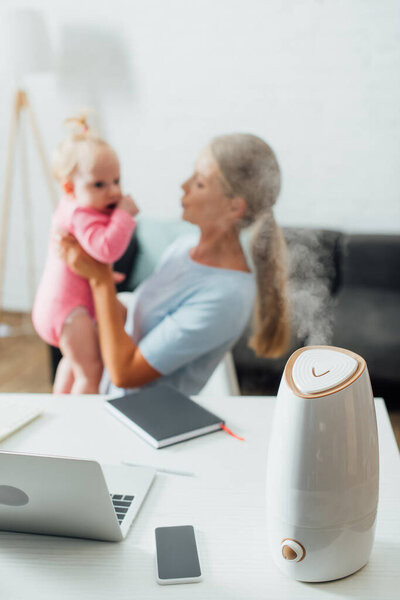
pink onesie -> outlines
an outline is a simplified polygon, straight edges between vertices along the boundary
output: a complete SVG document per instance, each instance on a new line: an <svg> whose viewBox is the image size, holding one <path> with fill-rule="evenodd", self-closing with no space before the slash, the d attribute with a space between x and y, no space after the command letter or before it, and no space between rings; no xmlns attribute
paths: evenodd
<svg viewBox="0 0 400 600"><path fill-rule="evenodd" d="M128 245L135 226L135 221L127 212L116 208L108 213L104 213L90 207L77 206L75 201L63 196L53 216L46 265L35 299L32 315L32 321L37 332L43 340L54 346L58 346L61 332L65 320L74 308L81 306L85 307L93 318L95 316L93 300L89 284L87 280L73 273L61 259L56 255L53 236L57 231L64 230L74 235L86 252L99 261L105 263L113 263L121 257Z"/></svg>

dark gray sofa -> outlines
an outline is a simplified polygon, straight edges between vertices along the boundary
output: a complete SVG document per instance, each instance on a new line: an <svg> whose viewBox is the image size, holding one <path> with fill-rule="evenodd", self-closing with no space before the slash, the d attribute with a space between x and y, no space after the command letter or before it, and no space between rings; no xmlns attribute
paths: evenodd
<svg viewBox="0 0 400 600"><path fill-rule="evenodd" d="M350 234L337 231L296 228L283 228L288 247L292 317L292 343L289 353L280 359L273 360L257 358L247 346L249 328L232 350L242 395L267 395L276 393L284 366L289 355L296 349L304 345L325 344L348 348L366 358L375 396L382 396L387 400L400 400L400 235ZM127 252L114 268L127 274L126 280L118 286L119 291L132 290L154 268L163 249L177 236L189 230L190 226L184 223L155 221L151 219L140 220ZM52 349L53 374L59 357L58 350Z"/></svg>
<svg viewBox="0 0 400 600"><path fill-rule="evenodd" d="M242 394L275 394L287 359L291 352L304 345L325 344L347 348L366 358L375 396L383 396L387 401L400 400L400 235L348 234L336 231L284 228L285 237L288 244L293 327L292 346L289 353L280 359L272 360L256 358L246 344L246 335L240 339L233 351L240 386Z"/></svg>

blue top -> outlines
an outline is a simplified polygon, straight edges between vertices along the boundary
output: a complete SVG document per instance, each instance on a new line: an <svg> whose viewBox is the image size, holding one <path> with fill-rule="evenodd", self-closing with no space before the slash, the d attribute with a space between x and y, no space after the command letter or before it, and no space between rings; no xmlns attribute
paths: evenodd
<svg viewBox="0 0 400 600"><path fill-rule="evenodd" d="M189 235L177 239L165 252L157 269L132 294L127 316L125 328L150 365L164 375L153 383L170 384L188 395L196 394L201 390L224 355L242 333L251 316L256 290L255 279L253 273L203 265L191 259L189 252L198 242L198 236ZM122 392L116 388L112 389L116 392Z"/></svg>

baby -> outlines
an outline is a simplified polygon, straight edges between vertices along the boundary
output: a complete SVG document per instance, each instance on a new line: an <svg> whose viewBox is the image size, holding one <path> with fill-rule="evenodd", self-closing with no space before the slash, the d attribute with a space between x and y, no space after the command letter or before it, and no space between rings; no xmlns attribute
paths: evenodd
<svg viewBox="0 0 400 600"><path fill-rule="evenodd" d="M53 217L46 265L35 299L32 316L34 327L43 340L52 345L59 347L63 355L57 370L53 389L53 393L97 393L103 369L96 326L93 300L88 282L71 272L63 261L57 257L53 239L56 233L63 230L73 234L88 254L104 263L112 263L122 256L130 241L135 225L134 217L138 210L132 198L121 194L119 161L113 149L104 141L90 132L84 119L72 119L78 122L80 131L64 140L57 148L54 160L54 174L65 192Z"/></svg>

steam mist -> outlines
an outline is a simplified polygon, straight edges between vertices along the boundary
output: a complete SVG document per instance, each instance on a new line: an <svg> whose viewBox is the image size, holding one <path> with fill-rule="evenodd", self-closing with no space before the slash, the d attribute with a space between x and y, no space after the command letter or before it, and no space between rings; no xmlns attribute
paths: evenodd
<svg viewBox="0 0 400 600"><path fill-rule="evenodd" d="M333 313L333 302L331 294L332 283L335 272L332 249L321 243L321 235L316 231L298 229L294 230L285 229L285 237L288 247L288 260L290 305L293 333L303 345L330 344L332 337Z"/></svg>

